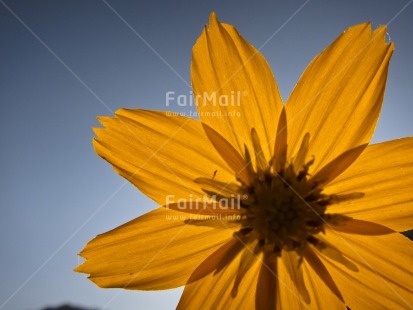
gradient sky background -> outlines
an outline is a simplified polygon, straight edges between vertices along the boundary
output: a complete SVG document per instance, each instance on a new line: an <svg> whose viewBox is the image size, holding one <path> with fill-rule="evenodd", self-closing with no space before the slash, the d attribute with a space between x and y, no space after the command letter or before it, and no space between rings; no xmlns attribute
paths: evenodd
<svg viewBox="0 0 413 310"><path fill-rule="evenodd" d="M113 172L110 166L94 153L91 142L93 135L91 128L98 125L96 115L108 115L122 107L167 110L165 95L170 90L187 96L192 47L212 11L216 11L220 20L236 25L241 34L256 47L264 46L261 50L272 68L285 100L309 61L350 25L370 20L374 27L388 23L389 38L397 46L391 62L384 106L374 139L376 142L412 135L413 95L413 4L405 0L385 1L171 1L46 1L7 1L0 1L0 99L2 120L0 124L1 165L0 226L0 309L39 309L47 305L56 305L66 302L84 306L118 310L135 309L175 309L182 289L160 292L143 292L99 289L82 275L71 271L79 262L77 254L91 238L132 219L156 207L154 203ZM187 112L194 109L172 105L167 109Z"/></svg>

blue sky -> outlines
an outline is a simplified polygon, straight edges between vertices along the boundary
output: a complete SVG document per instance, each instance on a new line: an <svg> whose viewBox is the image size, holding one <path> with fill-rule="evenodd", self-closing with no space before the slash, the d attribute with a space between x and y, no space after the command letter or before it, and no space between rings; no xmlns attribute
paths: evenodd
<svg viewBox="0 0 413 310"><path fill-rule="evenodd" d="M161 292L143 292L99 289L82 275L71 271L79 263L76 255L91 238L132 219L156 207L154 203L113 172L110 166L94 153L91 142L93 135L91 128L98 125L96 115L111 115L120 107L183 111L191 109L166 104L166 93L170 91L185 95L189 93L191 49L213 10L220 20L235 25L246 39L260 49L273 69L283 98L287 98L303 70L312 58L349 26L371 20L373 27L388 23L388 38L395 43L396 49L391 62L384 106L373 141L377 142L412 135L413 95L412 81L413 71L413 4L406 0L384 1L224 1L67 1L1 1L0 5L0 98L2 121L0 125L1 164L0 227L0 275L0 309L36 309L65 302L107 309L174 309L181 293L180 289Z"/></svg>

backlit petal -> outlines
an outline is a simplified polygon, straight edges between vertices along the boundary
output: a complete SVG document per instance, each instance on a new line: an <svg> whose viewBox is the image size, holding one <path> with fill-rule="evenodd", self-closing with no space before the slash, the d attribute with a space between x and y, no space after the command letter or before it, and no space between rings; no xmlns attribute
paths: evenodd
<svg viewBox="0 0 413 310"><path fill-rule="evenodd" d="M278 280L277 275L277 261L272 259L269 254L265 254L263 259L263 263L262 263L258 277L257 285L256 290L256 305L255 309L276 309L278 300L277 291Z"/></svg>
<svg viewBox="0 0 413 310"><path fill-rule="evenodd" d="M183 294L179 303L177 309L254 309L255 305L256 291L256 287L261 264L261 255L254 260L250 267L243 276L242 280L239 284L236 296L232 296L231 292L233 289L235 281L240 264L243 252L250 251L254 249L244 247L243 250L222 269L217 273L211 273L199 280L186 285Z"/></svg>
<svg viewBox="0 0 413 310"><path fill-rule="evenodd" d="M90 274L90 279L101 287L114 287L145 290L167 289L185 285L194 269L205 259L220 247L233 238L234 224L216 220L211 222L209 226L202 226L186 224L180 212L159 208L125 224L115 229L98 236L89 242L80 254L86 261L75 270L79 272Z"/></svg>
<svg viewBox="0 0 413 310"><path fill-rule="evenodd" d="M363 144L363 145L356 147L345 152L335 158L317 172L311 179L313 182L313 180L319 184L325 184L330 182L333 180L350 166L360 155L364 150L368 144Z"/></svg>
<svg viewBox="0 0 413 310"><path fill-rule="evenodd" d="M349 168L330 184L325 189L326 193L344 194L356 191L365 193L364 196L355 200L345 201L333 206L329 207L329 213L339 213L347 215L356 219L374 222L388 227L397 231L404 231L413 228L413 210L412 206L413 200L413 138L405 138L373 145L369 145L361 155Z"/></svg>
<svg viewBox="0 0 413 310"><path fill-rule="evenodd" d="M308 308L316 310L325 309L337 310L341 309L342 310L346 309L344 304L331 290L321 279L319 275L304 261L302 264L304 278L306 285L307 290L310 296L311 303Z"/></svg>
<svg viewBox="0 0 413 310"><path fill-rule="evenodd" d="M245 144L252 149L250 132L252 128L256 129L263 147L265 158L271 158L279 116L282 108L281 98L271 70L263 56L251 45L241 37L232 25L222 24L217 20L216 15L212 13L209 22L195 44L192 53L191 75L195 100L201 121L207 124L217 131L237 149L239 153L243 154ZM227 98L229 104L222 104ZM207 98L214 95L216 99Z"/></svg>
<svg viewBox="0 0 413 310"><path fill-rule="evenodd" d="M303 300L294 282L292 282L285 265L279 259L278 267L279 271L277 275L278 277L278 287L279 300L277 309L312 309L316 310L323 309L330 309L334 310L339 309L345 309L344 303L338 299L336 295L332 293L332 291L321 279L319 275L309 266L308 262L304 260L300 265L307 291L309 295L310 303L308 304Z"/></svg>
<svg viewBox="0 0 413 310"><path fill-rule="evenodd" d="M361 220L351 218L340 215L341 219L337 221L329 221L328 225L331 229L336 231L341 232L352 234L367 235L381 235L388 234L396 232L395 231L385 226L372 222Z"/></svg>
<svg viewBox="0 0 413 310"><path fill-rule="evenodd" d="M379 114L383 98L389 61L393 48L393 44L386 44L385 40L386 28L383 26L372 32L369 24L362 24L351 27L347 30L334 42L313 60L302 75L286 104L287 115L289 150L290 157L296 153L305 134L309 132L311 140L308 156L315 156L315 163L310 168L310 175L338 156L348 150L369 142L373 133Z"/></svg>
<svg viewBox="0 0 413 310"><path fill-rule="evenodd" d="M250 184L252 176L250 175L248 170L244 159L240 154L222 135L206 124L202 124L205 132L212 145L213 145L222 158L228 165L232 169L234 173L242 182L246 184Z"/></svg>
<svg viewBox="0 0 413 310"><path fill-rule="evenodd" d="M311 309L309 304L303 299L300 293L295 284L292 280L287 268L281 259L277 259L277 279L278 277L277 292L278 295L277 300L277 309Z"/></svg>
<svg viewBox="0 0 413 310"><path fill-rule="evenodd" d="M115 118L104 117L99 119L105 128L95 128L97 137L94 141L95 151L112 165L117 172L132 183L145 194L161 205L177 202L178 198L189 199L203 198L204 194L199 185L193 181L200 177L212 178L216 170L215 179L227 182L233 181L234 177L231 170L216 151L206 136L200 122L186 117L169 115L165 112L123 109L116 112ZM169 201L165 198L171 194Z"/></svg>
<svg viewBox="0 0 413 310"><path fill-rule="evenodd" d="M192 274L187 283L191 283L203 278L208 275L212 273L217 273L231 263L231 261L244 249L244 244L238 238L234 237L228 242L217 250L201 263L195 270Z"/></svg>
<svg viewBox="0 0 413 310"><path fill-rule="evenodd" d="M304 257L306 261L311 268L317 275L322 281L340 301L344 302L342 295L330 273L328 271L320 259L314 252L310 247L307 247L305 251Z"/></svg>
<svg viewBox="0 0 413 310"><path fill-rule="evenodd" d="M413 272L411 269L413 262L413 243L405 237L397 233L379 236L368 236L350 235L333 232L327 228L326 233L327 234L319 237L335 245L341 252L357 266L358 272L354 272L347 269L330 260L321 257L327 268L332 275L344 297L347 305L353 310L362 309L410 309L413 305L413 289L410 287L413 282Z"/></svg>
<svg viewBox="0 0 413 310"><path fill-rule="evenodd" d="M288 135L287 130L286 115L285 108L283 108L281 113L280 118L278 123L277 132L274 148L274 152L273 165L274 168L277 172L285 168L285 166L287 159L287 137Z"/></svg>
<svg viewBox="0 0 413 310"><path fill-rule="evenodd" d="M232 203L230 199L225 198L224 203L220 202L198 201L182 201L175 203L169 204L164 206L165 208L186 213L190 213L195 215L216 216L230 216L234 221L240 213L236 202Z"/></svg>
<svg viewBox="0 0 413 310"><path fill-rule="evenodd" d="M300 294L301 298L308 304L310 303L310 297L304 282L303 269L299 267L299 262L300 256L296 252L292 251L291 252L283 251L282 254L282 261L286 269L290 276L293 283L295 283L296 288Z"/></svg>

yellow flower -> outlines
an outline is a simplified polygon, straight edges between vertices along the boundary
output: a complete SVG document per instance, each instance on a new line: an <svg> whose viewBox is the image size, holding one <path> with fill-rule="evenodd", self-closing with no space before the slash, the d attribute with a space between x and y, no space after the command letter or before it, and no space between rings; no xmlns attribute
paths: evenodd
<svg viewBox="0 0 413 310"><path fill-rule="evenodd" d="M369 23L350 27L311 62L284 106L271 71L263 56L239 35L233 26L220 23L212 12L209 23L194 46L191 70L193 88L200 120L154 111L120 109L113 118L100 117L103 128L96 129L95 151L114 166L114 170L162 206L90 241L80 255L87 260L75 270L90 275L90 279L99 286L144 290L158 290L185 286L178 309L345 309L345 305L355 309L404 309L413 307L412 243L398 232L413 228L413 137L369 145L379 116L393 44L385 42L386 27L382 26L372 32Z"/></svg>

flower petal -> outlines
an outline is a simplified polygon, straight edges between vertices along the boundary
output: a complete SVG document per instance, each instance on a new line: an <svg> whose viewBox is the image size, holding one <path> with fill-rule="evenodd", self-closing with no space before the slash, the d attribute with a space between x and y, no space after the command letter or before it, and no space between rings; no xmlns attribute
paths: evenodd
<svg viewBox="0 0 413 310"><path fill-rule="evenodd" d="M250 149L252 149L250 132L252 128L256 129L263 146L265 158L271 158L279 116L282 108L282 101L271 70L263 56L251 45L241 37L233 26L219 23L216 16L213 12L210 17L209 25L204 30L193 48L191 69L192 83L198 111L201 121L207 124L218 132L237 149L241 155L244 151L244 143Z"/></svg>
<svg viewBox="0 0 413 310"><path fill-rule="evenodd" d="M253 244L245 245L246 249L247 250L242 251L239 265L231 292L231 295L234 299L238 294L239 287L246 274L254 264L257 257L258 256L255 250L258 242L256 240L255 244Z"/></svg>
<svg viewBox="0 0 413 310"><path fill-rule="evenodd" d="M280 259L276 262L264 258L265 265L261 267L257 289L257 294L256 309L312 309L316 310L323 309L346 309L343 302L337 298L314 271L309 267L307 262L303 261L300 265L300 271L293 272L296 274L302 274L305 284L305 288L309 298L309 304L303 298L297 287L297 282L293 280L289 271L289 267Z"/></svg>
<svg viewBox="0 0 413 310"><path fill-rule="evenodd" d="M161 205L177 202L178 199L201 198L205 195L199 185L193 181L200 177L212 178L216 170L216 179L227 182L234 180L233 174L227 164L223 161L206 136L200 122L186 117L178 116L168 116L167 112L122 109L117 111L114 118L104 117L99 119L105 128L95 128L97 137L94 141L95 152L113 165L115 170L132 183L145 194ZM166 198L167 195L173 195L168 202Z"/></svg>
<svg viewBox="0 0 413 310"><path fill-rule="evenodd" d="M342 232L351 234L366 235L381 235L388 234L396 232L395 231L385 226L372 222L360 220L355 219L344 216L338 215L340 219L331 221L330 220L328 224L331 229L338 232Z"/></svg>
<svg viewBox="0 0 413 310"><path fill-rule="evenodd" d="M236 149L222 136L216 131L212 128L206 124L202 124L205 132L210 141L217 151L233 171L236 176L244 183L249 185L251 183L252 177L249 173L244 159Z"/></svg>
<svg viewBox="0 0 413 310"><path fill-rule="evenodd" d="M215 192L220 195L223 196L229 197L238 195L243 192L241 187L234 183L225 183L217 181L213 179L207 178L199 178L194 181L199 184L200 184L203 189L206 190Z"/></svg>
<svg viewBox="0 0 413 310"><path fill-rule="evenodd" d="M312 177L311 176L311 181L315 181L318 184L325 184L330 182L333 180L350 166L360 155L364 150L368 144L364 144L349 150L343 153L334 159L322 168Z"/></svg>
<svg viewBox="0 0 413 310"><path fill-rule="evenodd" d="M292 281L300 294L303 301L308 304L310 303L310 297L304 282L303 269L299 267L299 262L300 256L296 252L292 251L288 252L286 251L282 251L282 261L286 269L290 276Z"/></svg>
<svg viewBox="0 0 413 310"><path fill-rule="evenodd" d="M332 309L336 310L340 309L344 310L347 308L344 304L329 288L321 279L319 275L304 261L302 264L304 278L311 302L309 306L310 308L315 310L324 309Z"/></svg>
<svg viewBox="0 0 413 310"><path fill-rule="evenodd" d="M322 281L333 293L338 299L344 303L344 301L342 295L340 291L337 287L335 282L331 275L326 268L320 259L314 252L310 247L306 247L305 253L304 257L307 263Z"/></svg>
<svg viewBox="0 0 413 310"><path fill-rule="evenodd" d="M302 297L294 282L292 280L287 268L284 263L282 259L277 259L277 277L278 281L277 288L277 309L307 309L311 307Z"/></svg>
<svg viewBox="0 0 413 310"><path fill-rule="evenodd" d="M412 189L413 183L413 138L405 138L373 145L369 145L357 160L350 167L331 183L325 187L325 193L340 194L350 193L355 191L364 193L364 196L355 200L344 201L329 207L329 213L338 213L350 216L356 219L374 222L390 228L397 231L403 231L413 228L413 193Z"/></svg>
<svg viewBox="0 0 413 310"><path fill-rule="evenodd" d="M277 289L278 282L277 273L277 260L272 260L269 254L265 254L263 260L260 270L257 283L256 292L256 298L255 309L277 309L277 302L278 298Z"/></svg>
<svg viewBox="0 0 413 310"><path fill-rule="evenodd" d="M87 260L74 271L90 274L90 279L100 287L114 287L132 289L151 290L168 289L185 285L194 269L205 259L220 247L233 238L234 224L214 220L214 226L202 226L185 224L182 213L162 208L158 208L115 229L98 236L89 242L80 254Z"/></svg>
<svg viewBox="0 0 413 310"><path fill-rule="evenodd" d="M294 168L296 171L296 173L300 173L299 172L306 163L306 156L307 158L310 142L310 136L307 132L304 136L300 146L297 152L293 158L294 158L293 163Z"/></svg>
<svg viewBox="0 0 413 310"><path fill-rule="evenodd" d="M309 151L309 156L315 156L315 163L310 168L310 174L312 174L338 156L348 150L369 142L374 131L383 99L389 61L393 48L393 44L386 44L385 40L386 28L383 26L372 32L369 24L362 24L351 27L347 30L334 42L313 60L302 75L286 104L288 130L289 152L290 156L296 153L305 134L310 133L311 143Z"/></svg>
<svg viewBox="0 0 413 310"><path fill-rule="evenodd" d="M235 258L228 262L228 264L217 273L211 273L197 281L190 283L186 285L183 294L179 303L176 309L254 309L255 305L256 291L256 287L261 264L260 256L255 259L250 267L243 276L242 280L239 284L236 296L231 296L231 291L233 290L241 260L245 251L253 251L251 249L244 247Z"/></svg>
<svg viewBox="0 0 413 310"><path fill-rule="evenodd" d="M276 138L274 147L273 168L278 172L284 169L287 159L287 135L288 137L287 128L287 123L286 116L285 107L283 107L278 124Z"/></svg>
<svg viewBox="0 0 413 310"><path fill-rule="evenodd" d="M226 217L228 216L234 220L239 216L240 217L239 207L233 203L232 203L230 199L225 199L224 203L220 202L196 201L180 201L176 203L168 204L164 206L167 209L198 215L211 216L222 216ZM231 203L233 206L232 208Z"/></svg>
<svg viewBox="0 0 413 310"><path fill-rule="evenodd" d="M307 261L303 261L300 266L304 279L305 285L309 295L310 303L308 304L303 300L295 284L290 277L286 267L281 260L278 260L278 271L277 275L278 279L278 303L277 309L312 309L316 310L323 309L345 309L344 305L332 292L321 279L317 273L310 267Z"/></svg>
<svg viewBox="0 0 413 310"><path fill-rule="evenodd" d="M251 137L253 145L254 155L256 163L257 171L266 171L268 166L268 162L265 157L263 151L259 138L259 137L255 129L256 128L252 128L251 133Z"/></svg>
<svg viewBox="0 0 413 310"><path fill-rule="evenodd" d="M406 309L413 307L413 289L410 287L413 282L413 272L411 269L413 262L413 243L408 239L402 235L397 233L387 235L375 236L367 236L338 234L326 228L326 234L320 237L334 245L349 259L357 266L358 272L353 272L345 268L330 260L320 257L331 274L343 295L347 305L353 310L362 309Z"/></svg>
<svg viewBox="0 0 413 310"><path fill-rule="evenodd" d="M188 284L196 281L206 276L211 273L217 273L231 263L231 262L244 247L244 244L239 241L241 240L235 237L228 242L213 253L199 265L191 275L187 283Z"/></svg>
<svg viewBox="0 0 413 310"><path fill-rule="evenodd" d="M357 267L350 261L345 257L344 257L340 251L330 244L329 244L325 242L321 242L320 240L316 239L317 240L316 242L312 242L312 245L319 255L323 255L353 271L358 271Z"/></svg>

